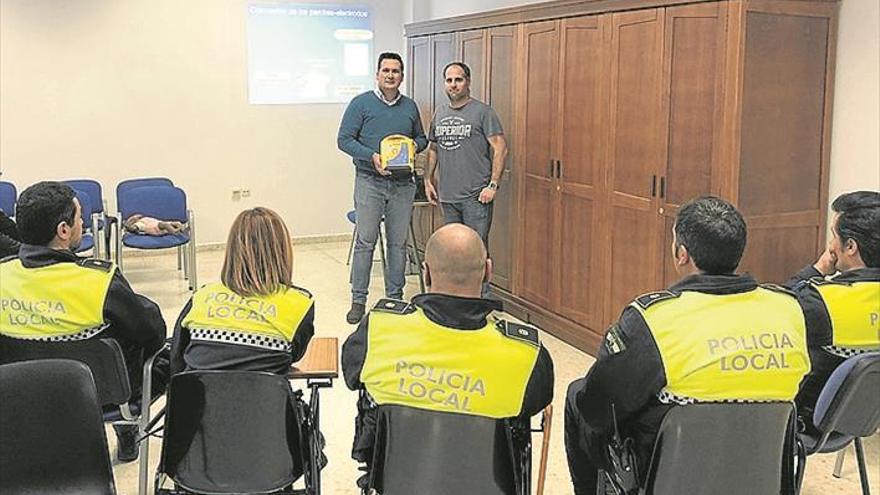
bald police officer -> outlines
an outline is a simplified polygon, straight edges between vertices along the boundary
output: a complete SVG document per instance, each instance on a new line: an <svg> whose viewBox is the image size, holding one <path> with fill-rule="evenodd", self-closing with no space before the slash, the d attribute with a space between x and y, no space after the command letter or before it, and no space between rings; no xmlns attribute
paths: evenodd
<svg viewBox="0 0 880 495"><path fill-rule="evenodd" d="M779 287L758 285L751 276L734 274L746 244L746 225L740 213L726 201L713 197L703 197L681 206L673 230L673 249L676 272L685 277L668 289L640 296L624 309L618 321L608 329L595 363L585 378L573 382L567 391L565 417L565 445L576 495L595 494L599 469L610 469L607 445L613 430L611 408L613 403L622 436L635 439L635 455L643 477L663 414L674 404L732 400L789 401L794 398L802 378L810 369L806 344L804 319L794 295Z"/></svg>
<svg viewBox="0 0 880 495"><path fill-rule="evenodd" d="M813 423L813 413L819 393L833 370L848 357L865 352L880 351L880 191L860 191L840 195L831 206L835 214L832 222L831 237L826 250L814 265L804 268L787 284L794 289L805 314L808 341L812 370L806 378L796 399L799 414L808 430L816 434L816 428Z"/></svg>
<svg viewBox="0 0 880 495"><path fill-rule="evenodd" d="M3 259L0 265L0 347L5 339L18 339L61 342L98 338L112 338L119 343L125 355L133 397L138 397L141 389L143 356L150 356L163 346L166 327L158 306L144 296L136 294L114 264L103 260L81 258L74 254L82 238L81 207L73 190L67 185L56 182L40 182L23 191L17 202L17 222L22 244L18 255ZM136 437L138 425L114 425L118 437L117 454L121 462L137 459ZM167 359L162 361L154 377L154 390L163 391L167 376Z"/></svg>
<svg viewBox="0 0 880 495"><path fill-rule="evenodd" d="M346 383L351 390L365 389L368 395L367 403L359 404L358 426L352 455L357 461L370 462L375 438L375 405L393 404L428 410L495 418L529 417L539 412L551 402L553 393L553 366L549 353L541 344L538 330L494 318L491 313L502 308L499 302L480 298L482 283L491 278L491 260L487 259L484 245L477 233L462 224L449 224L436 231L427 242L424 272L429 293L414 297L411 303L386 299L380 301L343 345L342 365ZM365 483L368 478L364 476L358 483Z"/></svg>

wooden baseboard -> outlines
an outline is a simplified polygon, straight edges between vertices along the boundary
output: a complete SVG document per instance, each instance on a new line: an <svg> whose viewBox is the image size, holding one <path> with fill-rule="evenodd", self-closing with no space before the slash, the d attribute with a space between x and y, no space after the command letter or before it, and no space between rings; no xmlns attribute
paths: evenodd
<svg viewBox="0 0 880 495"><path fill-rule="evenodd" d="M503 301L505 311L528 323L536 326L540 329L595 357L603 336L594 330L567 319L511 293L506 290L493 285L491 288L493 296Z"/></svg>

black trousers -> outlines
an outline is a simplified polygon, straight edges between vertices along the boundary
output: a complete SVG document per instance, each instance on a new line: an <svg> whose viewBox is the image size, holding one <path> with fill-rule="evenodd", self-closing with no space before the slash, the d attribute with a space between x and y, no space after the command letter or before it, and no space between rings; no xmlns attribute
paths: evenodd
<svg viewBox="0 0 880 495"><path fill-rule="evenodd" d="M583 386L584 379L582 378L571 383L566 394L564 414L564 440L570 476L574 487L574 495L596 495L599 476L599 468L588 455L589 448L585 431L585 423L576 406L575 395Z"/></svg>

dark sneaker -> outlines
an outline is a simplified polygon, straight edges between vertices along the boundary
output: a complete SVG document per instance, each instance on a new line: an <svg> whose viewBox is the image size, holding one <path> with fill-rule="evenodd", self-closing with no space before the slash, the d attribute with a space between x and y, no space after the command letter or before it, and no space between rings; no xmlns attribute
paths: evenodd
<svg viewBox="0 0 880 495"><path fill-rule="evenodd" d="M360 322L365 313L365 304L353 302L349 311L346 316L346 321L350 324L356 324Z"/></svg>
<svg viewBox="0 0 880 495"><path fill-rule="evenodd" d="M138 428L137 424L114 424L113 427L115 431L117 439L117 457L120 462L128 462L135 461L138 457L138 446L137 442Z"/></svg>

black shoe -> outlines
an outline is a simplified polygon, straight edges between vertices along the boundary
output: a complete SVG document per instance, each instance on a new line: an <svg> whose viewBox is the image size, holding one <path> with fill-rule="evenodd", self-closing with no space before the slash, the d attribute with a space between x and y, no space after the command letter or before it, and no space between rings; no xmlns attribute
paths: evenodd
<svg viewBox="0 0 880 495"><path fill-rule="evenodd" d="M360 322L365 313L365 304L353 302L349 311L346 316L346 321L350 324L356 324Z"/></svg>
<svg viewBox="0 0 880 495"><path fill-rule="evenodd" d="M117 457L120 462L130 462L136 460L139 452L137 443L138 429L138 425L134 424L114 424L113 427L115 431L117 439Z"/></svg>

